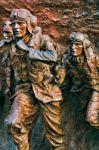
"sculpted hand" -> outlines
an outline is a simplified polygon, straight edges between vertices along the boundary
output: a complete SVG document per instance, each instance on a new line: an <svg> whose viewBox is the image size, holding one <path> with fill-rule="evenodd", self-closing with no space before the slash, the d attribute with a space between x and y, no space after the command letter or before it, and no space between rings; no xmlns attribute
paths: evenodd
<svg viewBox="0 0 99 150"><path fill-rule="evenodd" d="M61 65L57 65L55 69L56 73L56 81L55 82L60 85L63 83L65 78L66 72L65 70L61 68Z"/></svg>
<svg viewBox="0 0 99 150"><path fill-rule="evenodd" d="M29 47L25 44L23 40L18 40L20 41L16 42L16 45L19 49L29 52Z"/></svg>

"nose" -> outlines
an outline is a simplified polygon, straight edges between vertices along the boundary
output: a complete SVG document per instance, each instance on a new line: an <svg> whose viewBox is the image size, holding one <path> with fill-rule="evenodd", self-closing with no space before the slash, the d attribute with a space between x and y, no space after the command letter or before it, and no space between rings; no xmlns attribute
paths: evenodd
<svg viewBox="0 0 99 150"><path fill-rule="evenodd" d="M19 26L16 22L14 25L14 29L17 29Z"/></svg>
<svg viewBox="0 0 99 150"><path fill-rule="evenodd" d="M6 40L8 37L6 33L3 33L3 36Z"/></svg>
<svg viewBox="0 0 99 150"><path fill-rule="evenodd" d="M76 47L74 43L72 45L72 49L74 49Z"/></svg>

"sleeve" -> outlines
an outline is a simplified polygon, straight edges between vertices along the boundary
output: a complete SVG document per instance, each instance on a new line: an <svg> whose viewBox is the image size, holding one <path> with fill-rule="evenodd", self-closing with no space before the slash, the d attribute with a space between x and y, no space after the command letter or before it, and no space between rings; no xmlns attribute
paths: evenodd
<svg viewBox="0 0 99 150"><path fill-rule="evenodd" d="M49 61L56 62L57 60L57 54L54 48L53 42L49 36L45 35L44 34L41 38L40 50L36 49L38 50L30 48L29 51L29 56L32 60L33 59L44 61Z"/></svg>

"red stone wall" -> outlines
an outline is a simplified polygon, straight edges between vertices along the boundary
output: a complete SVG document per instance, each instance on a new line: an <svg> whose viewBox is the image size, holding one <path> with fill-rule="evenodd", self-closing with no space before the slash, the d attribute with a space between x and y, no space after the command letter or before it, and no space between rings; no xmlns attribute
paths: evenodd
<svg viewBox="0 0 99 150"><path fill-rule="evenodd" d="M26 8L30 10L31 12L32 13L37 16L38 20L38 26L39 24L42 28L44 33L46 33L49 35L62 46L66 47L66 39L70 32L75 31L87 32L92 40L95 44L96 46L99 45L97 40L99 36L99 12L97 11L96 2L95 3L96 0L63 0L17 0L19 1L13 0L0 0L0 26L2 22L2 20L1 22L2 17L9 16L10 12L12 8ZM1 29L1 25L0 27ZM1 38L1 34L0 36Z"/></svg>

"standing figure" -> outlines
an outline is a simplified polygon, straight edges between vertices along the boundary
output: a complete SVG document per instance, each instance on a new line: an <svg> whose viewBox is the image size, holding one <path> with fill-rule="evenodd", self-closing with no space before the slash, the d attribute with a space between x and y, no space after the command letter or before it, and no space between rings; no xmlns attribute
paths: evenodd
<svg viewBox="0 0 99 150"><path fill-rule="evenodd" d="M95 54L90 41L87 35L79 32L72 32L69 37L69 48L66 53L63 57L63 68L64 68L67 80L70 80L69 84L70 88L70 92L80 92L80 93L82 96L84 98L85 90L91 91L91 94L88 102L88 106L86 116L87 121L93 126L95 127L99 127L99 75L98 71L99 63L98 54Z"/></svg>
<svg viewBox="0 0 99 150"><path fill-rule="evenodd" d="M2 77L0 79L0 87L1 85L0 90L1 90L5 93L7 93L5 94L9 93L10 89L10 78L8 77L11 77L10 67L9 60L9 54L11 46L11 45L13 38L13 32L10 19L9 18L5 18L3 21L3 38L0 42L0 56L1 60L0 60L2 72L4 72L3 76L1 72ZM6 83L5 85L5 81L6 79Z"/></svg>
<svg viewBox="0 0 99 150"><path fill-rule="evenodd" d="M60 119L61 117L61 104L63 100L61 91L54 81L54 77L51 72L51 67L55 64L57 60L57 56L56 52L54 48L52 39L48 35L43 35L40 27L37 27L37 18L31 14L28 10L24 9L13 9L11 12L11 22L14 34L14 41L12 44L12 48L10 52L10 56L11 66L14 73L15 83L15 94L11 98L12 103L11 108L8 115L5 119L5 122L8 126L8 130L12 137L15 143L18 150L29 150L30 148L29 144L30 134L31 130L34 125L35 120L39 111L43 119L46 135L48 139L54 150L64 150L63 140L63 136Z"/></svg>
<svg viewBox="0 0 99 150"><path fill-rule="evenodd" d="M9 108L9 102L8 98L11 91L10 86L9 80L9 76L11 77L9 65L9 54L11 46L11 43L13 39L13 33L10 20L8 19L10 18L3 18L2 23L3 38L0 42L0 132L2 136L0 138L0 147L3 147L1 148L2 150L4 146L5 147L8 142L7 139L7 135L6 130L4 124L4 119L8 112Z"/></svg>

